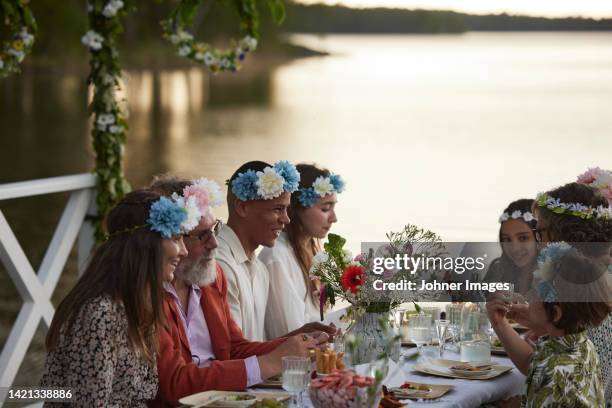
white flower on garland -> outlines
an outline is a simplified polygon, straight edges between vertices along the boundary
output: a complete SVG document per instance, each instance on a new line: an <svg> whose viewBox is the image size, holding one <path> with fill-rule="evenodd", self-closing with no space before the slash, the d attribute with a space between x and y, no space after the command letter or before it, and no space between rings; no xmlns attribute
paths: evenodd
<svg viewBox="0 0 612 408"><path fill-rule="evenodd" d="M119 0L111 0L107 3L102 12L103 15L108 18L114 17L117 13L124 5L123 1Z"/></svg>
<svg viewBox="0 0 612 408"><path fill-rule="evenodd" d="M21 30L18 35L23 42L26 47L29 47L34 41L34 37L32 34L28 33L27 27L22 27Z"/></svg>
<svg viewBox="0 0 612 408"><path fill-rule="evenodd" d="M284 191L283 187L285 181L283 177L277 173L274 169L270 167L266 167L263 172L257 172L258 179L256 183L258 190L258 194L264 199L270 199L275 198L281 195Z"/></svg>
<svg viewBox="0 0 612 408"><path fill-rule="evenodd" d="M513 219L517 219L521 217L522 215L521 211L519 210L514 210L516 211L512 212L511 216Z"/></svg>
<svg viewBox="0 0 612 408"><path fill-rule="evenodd" d="M124 128L123 126L115 125L111 125L108 130L109 130L110 133L114 134L118 134L122 132L123 132Z"/></svg>
<svg viewBox="0 0 612 408"><path fill-rule="evenodd" d="M221 61L221 67L226 68L230 68L231 66L231 61L229 59L225 58L224 57Z"/></svg>
<svg viewBox="0 0 612 408"><path fill-rule="evenodd" d="M101 126L105 128L107 125L111 125L115 123L115 116L112 114L100 114L98 117L97 122L98 126Z"/></svg>
<svg viewBox="0 0 612 408"><path fill-rule="evenodd" d="M531 212L525 212L523 215L523 217L524 221L529 222L530 222L536 219L535 218Z"/></svg>
<svg viewBox="0 0 612 408"><path fill-rule="evenodd" d="M185 45L185 46L180 47L178 50L178 55L182 57L185 57L189 55L191 51L191 49L190 47Z"/></svg>
<svg viewBox="0 0 612 408"><path fill-rule="evenodd" d="M181 227L184 232L192 231L199 223L202 216L198 205L197 198L192 196L186 200L182 197L176 198L176 202L178 206L184 209L187 215L186 219L182 222Z"/></svg>
<svg viewBox="0 0 612 408"><path fill-rule="evenodd" d="M7 54L14 56L18 61L20 63L22 62L25 57L25 53L22 51L17 50L12 48L11 48L7 50Z"/></svg>
<svg viewBox="0 0 612 408"><path fill-rule="evenodd" d="M169 36L169 38L172 43L172 44L177 45L182 42L186 42L193 41L194 38L193 35L186 31L182 29L179 29L174 33Z"/></svg>
<svg viewBox="0 0 612 408"><path fill-rule="evenodd" d="M100 50L102 48L102 44L104 40L102 36L93 30L89 30L81 39L81 42L90 49L96 51Z"/></svg>
<svg viewBox="0 0 612 408"><path fill-rule="evenodd" d="M206 52L204 55L204 63L208 66L213 65L217 63L217 58L210 52Z"/></svg>
<svg viewBox="0 0 612 408"><path fill-rule="evenodd" d="M101 82L105 85L110 85L114 84L115 81L113 76L108 74L104 74L101 79Z"/></svg>
<svg viewBox="0 0 612 408"><path fill-rule="evenodd" d="M241 40L239 44L239 48L245 51L252 51L256 49L257 45L257 39L248 35Z"/></svg>
<svg viewBox="0 0 612 408"><path fill-rule="evenodd" d="M329 177L320 176L313 182L312 186L315 192L321 197L331 194L334 190L334 188L330 181Z"/></svg>
<svg viewBox="0 0 612 408"><path fill-rule="evenodd" d="M217 183L211 180L204 178L199 178L195 183L201 188L208 192L209 207L216 207L222 204L224 200L223 194L221 189Z"/></svg>
<svg viewBox="0 0 612 408"><path fill-rule="evenodd" d="M205 57L204 53L200 52L196 52L194 55L194 58L199 61L204 61Z"/></svg>

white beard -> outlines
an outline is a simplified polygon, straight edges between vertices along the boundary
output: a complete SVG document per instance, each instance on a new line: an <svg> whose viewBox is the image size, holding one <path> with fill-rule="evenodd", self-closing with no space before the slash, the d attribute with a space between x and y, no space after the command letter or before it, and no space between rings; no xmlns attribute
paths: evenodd
<svg viewBox="0 0 612 408"><path fill-rule="evenodd" d="M208 286L214 283L217 277L216 264L214 257L214 253L209 255L213 258L205 263L201 262L196 262L184 268L178 269L175 272L178 278L184 281L189 285L196 284L199 286Z"/></svg>

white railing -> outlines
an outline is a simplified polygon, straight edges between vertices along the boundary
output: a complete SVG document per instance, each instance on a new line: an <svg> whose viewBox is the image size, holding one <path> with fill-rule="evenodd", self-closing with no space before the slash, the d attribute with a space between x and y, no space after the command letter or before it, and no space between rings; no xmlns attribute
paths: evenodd
<svg viewBox="0 0 612 408"><path fill-rule="evenodd" d="M96 178L91 173L4 184L0 184L0 200L5 200L61 192L72 191L37 274L33 268L0 209L0 260L6 269L24 302L0 355L0 387L11 387L41 319L47 330L53 317L54 308L50 300L70 253L78 236L78 265L82 266L87 258L93 245L93 227L90 222L85 222L87 214L95 215L95 190Z"/></svg>

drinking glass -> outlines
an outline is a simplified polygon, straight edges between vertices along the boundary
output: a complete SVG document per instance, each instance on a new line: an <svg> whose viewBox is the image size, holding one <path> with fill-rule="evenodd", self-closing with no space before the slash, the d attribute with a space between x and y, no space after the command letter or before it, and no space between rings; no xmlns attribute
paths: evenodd
<svg viewBox="0 0 612 408"><path fill-rule="evenodd" d="M408 331L410 340L416 344L418 350L420 355L422 355L422 346L430 341L432 337L431 336L432 323L430 315L426 314L419 314L412 316L409 320Z"/></svg>
<svg viewBox="0 0 612 408"><path fill-rule="evenodd" d="M486 311L486 307L484 303L466 303L462 309L460 355L461 361L466 362L473 362L490 361L490 325Z"/></svg>
<svg viewBox="0 0 612 408"><path fill-rule="evenodd" d="M302 408L302 393L307 387L310 377L311 360L307 357L291 356L282 357L282 388L291 394L291 401L289 407L296 408Z"/></svg>
<svg viewBox="0 0 612 408"><path fill-rule="evenodd" d="M459 351L459 345L458 347L460 329L461 319L461 315L463 304L461 303L452 303L445 306L446 313L446 317L449 321L448 331L452 338L453 347L455 351Z"/></svg>
<svg viewBox="0 0 612 408"><path fill-rule="evenodd" d="M444 319L439 319L435 321L436 334L437 333L439 344L439 357L442 358L443 356L443 352L446 338L446 334L451 321Z"/></svg>

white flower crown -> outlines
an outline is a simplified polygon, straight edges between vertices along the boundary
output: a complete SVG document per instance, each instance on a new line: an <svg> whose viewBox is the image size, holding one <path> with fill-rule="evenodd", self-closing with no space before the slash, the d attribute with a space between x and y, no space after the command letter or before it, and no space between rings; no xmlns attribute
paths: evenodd
<svg viewBox="0 0 612 408"><path fill-rule="evenodd" d="M502 223L510 219L517 219L522 218L525 222L529 222L535 220L536 220L536 218L532 212L528 211L523 212L520 210L515 210L510 214L506 212L500 215L499 219L499 223Z"/></svg>
<svg viewBox="0 0 612 408"><path fill-rule="evenodd" d="M612 219L612 209L609 207L605 207L602 205L595 207L587 206L580 203L567 203L561 202L559 198L552 197L545 193L539 193L536 199L536 202L539 207L548 209L550 211L557 214L565 214L575 216L584 219L602 218L608 220Z"/></svg>

